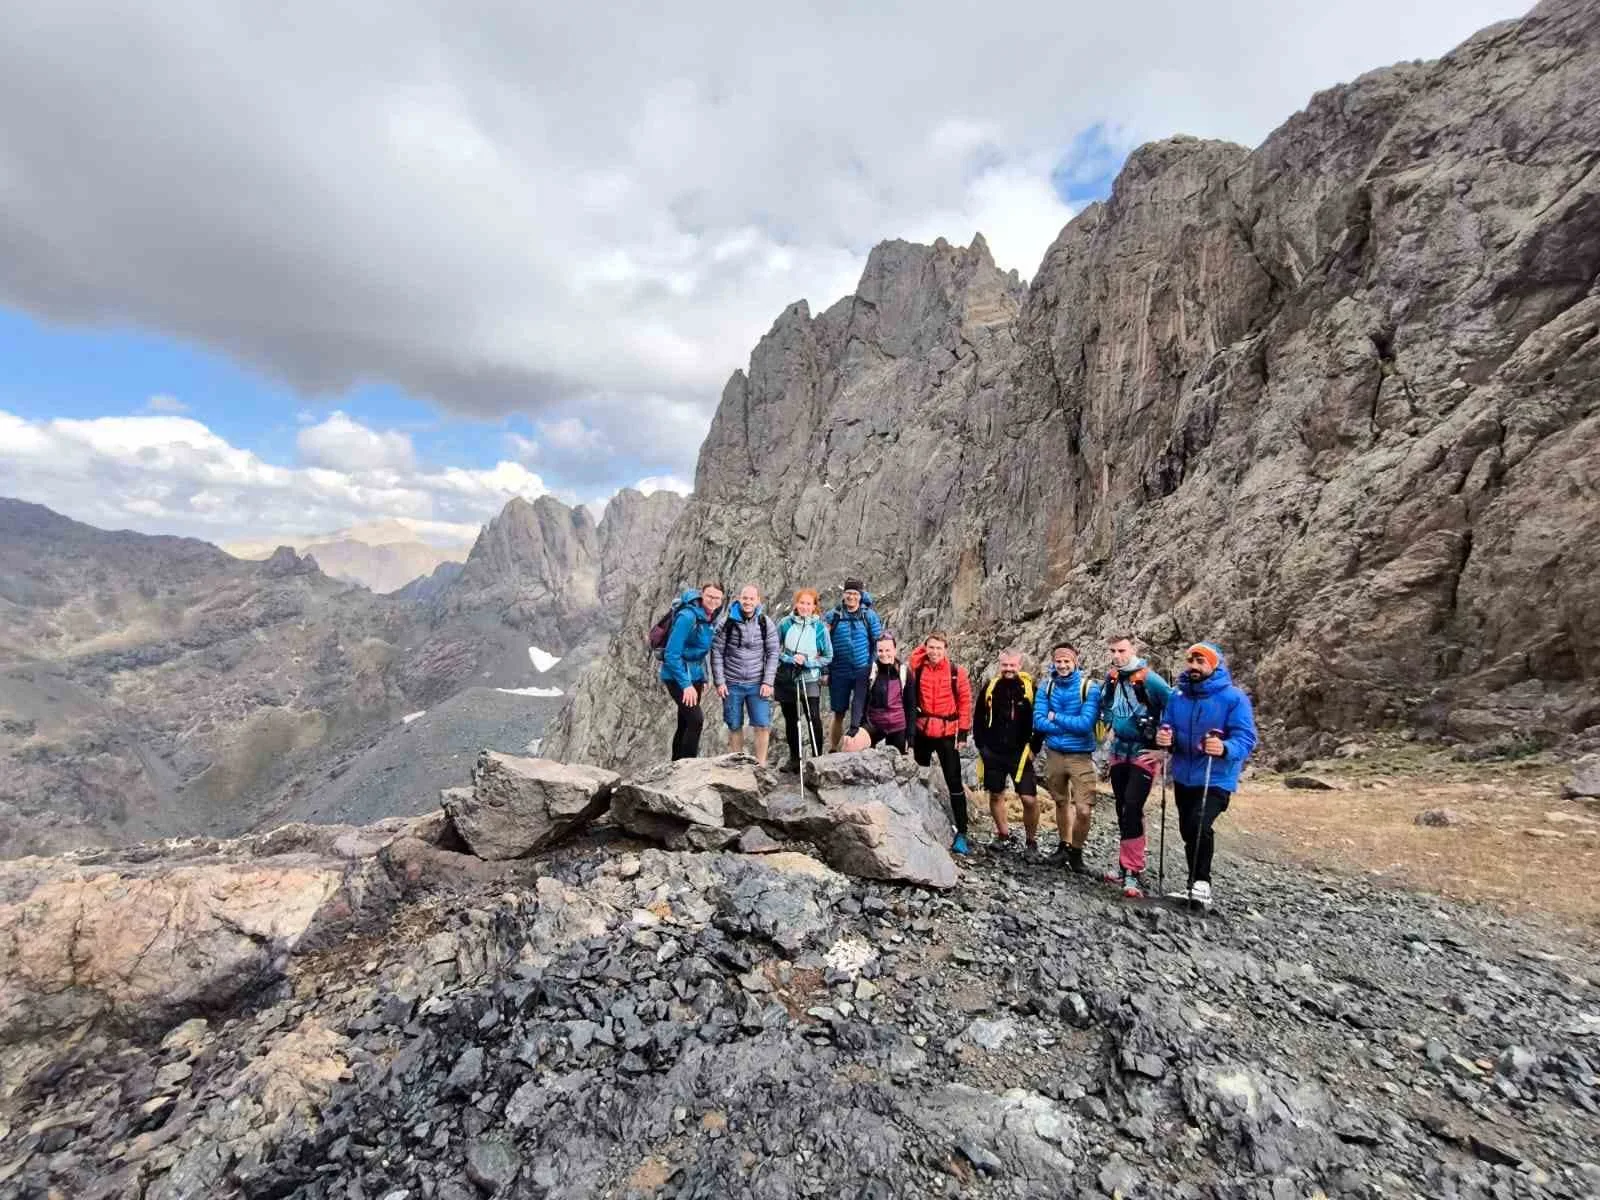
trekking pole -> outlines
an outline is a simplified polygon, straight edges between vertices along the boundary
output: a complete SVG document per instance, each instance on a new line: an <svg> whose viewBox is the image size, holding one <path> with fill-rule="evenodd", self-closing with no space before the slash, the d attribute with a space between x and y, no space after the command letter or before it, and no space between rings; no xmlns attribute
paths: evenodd
<svg viewBox="0 0 1600 1200"><path fill-rule="evenodd" d="M1201 820L1192 851L1188 855L1188 880L1186 886L1186 908L1193 908L1192 890L1196 865L1201 847L1214 819L1210 812L1209 784L1214 760L1212 755L1206 754L1206 763L1203 780L1201 814ZM1219 729L1211 729L1206 732L1207 739L1213 736L1220 738L1224 732Z"/></svg>
<svg viewBox="0 0 1600 1200"><path fill-rule="evenodd" d="M797 739L797 745L799 756L799 769L798 776L800 801L804 802L804 766L806 758L806 746L813 734L802 675L797 673L795 681L796 695L796 718L801 727Z"/></svg>
<svg viewBox="0 0 1600 1200"><path fill-rule="evenodd" d="M1165 755L1162 765L1161 798L1161 811L1158 858L1159 858L1157 894L1164 898L1166 894L1164 885L1165 863L1165 832L1167 824L1167 794L1171 760L1170 748ZM1163 724L1162 728L1171 731L1171 727Z"/></svg>

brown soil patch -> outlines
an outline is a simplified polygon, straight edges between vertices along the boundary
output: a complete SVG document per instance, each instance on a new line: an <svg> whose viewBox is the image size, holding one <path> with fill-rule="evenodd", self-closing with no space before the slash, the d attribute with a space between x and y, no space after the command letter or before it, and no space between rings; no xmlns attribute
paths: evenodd
<svg viewBox="0 0 1600 1200"><path fill-rule="evenodd" d="M1346 760L1311 763L1289 774L1317 778L1335 786L1329 791L1287 789L1276 773L1263 772L1246 782L1217 829L1223 848L1377 878L1381 881L1465 901L1486 902L1510 912L1547 917L1596 937L1600 932L1600 818L1600 806L1560 797L1571 766L1537 758L1518 762L1458 763L1445 751L1398 743ZM968 794L973 827L986 837L992 828L986 792ZM1041 850L1054 850L1054 807L1041 788ZM1109 788L1101 784L1093 826L1102 832L1116 823ZM1428 809L1448 809L1462 819L1460 825L1418 826L1415 817ZM1018 797L1007 791L1009 822L1020 834L1022 811ZM1148 811L1151 837L1159 816L1159 792L1152 794Z"/></svg>
<svg viewBox="0 0 1600 1200"><path fill-rule="evenodd" d="M628 1175L623 1186L636 1193L654 1194L664 1188L671 1177L672 1172L671 1165L661 1158L651 1157L644 1160Z"/></svg>
<svg viewBox="0 0 1600 1200"><path fill-rule="evenodd" d="M1336 785L1333 791L1290 790L1274 775L1249 781L1235 799L1218 834L1241 838L1246 849L1332 869L1364 873L1398 885L1430 891L1458 900L1488 902L1507 911L1545 915L1600 932L1600 889L1592 885L1600 866L1600 809L1559 796L1567 770L1539 763L1467 765L1413 753L1338 764L1315 764L1300 772ZM1448 808L1461 822L1442 826L1416 825L1419 812Z"/></svg>

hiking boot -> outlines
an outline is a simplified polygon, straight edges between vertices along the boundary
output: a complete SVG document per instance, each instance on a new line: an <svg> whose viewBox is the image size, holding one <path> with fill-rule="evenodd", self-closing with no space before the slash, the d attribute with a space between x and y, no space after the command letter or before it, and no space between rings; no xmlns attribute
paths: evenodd
<svg viewBox="0 0 1600 1200"><path fill-rule="evenodd" d="M1051 866L1064 867L1068 865L1070 861L1071 850L1065 842L1060 842L1045 861Z"/></svg>
<svg viewBox="0 0 1600 1200"><path fill-rule="evenodd" d="M1144 892L1139 874L1130 870L1124 872L1122 882L1122 892L1125 898L1134 899L1143 898Z"/></svg>
<svg viewBox="0 0 1600 1200"><path fill-rule="evenodd" d="M1209 907L1213 900L1212 888L1209 881L1198 880L1194 882L1189 891L1189 898L1195 903Z"/></svg>
<svg viewBox="0 0 1600 1200"><path fill-rule="evenodd" d="M780 773L787 774L799 774L800 770L800 765L799 760L791 758L780 767Z"/></svg>
<svg viewBox="0 0 1600 1200"><path fill-rule="evenodd" d="M951 853L956 855L963 856L971 855L971 848L965 835L958 833L955 837L951 846Z"/></svg>
<svg viewBox="0 0 1600 1200"><path fill-rule="evenodd" d="M1024 846L1023 855L1024 860L1031 863L1040 861L1041 856L1038 844L1036 840L1028 840Z"/></svg>
<svg viewBox="0 0 1600 1200"><path fill-rule="evenodd" d="M1089 872L1084 863L1081 848L1073 847L1066 847L1066 862L1068 870L1075 874L1084 875Z"/></svg>
<svg viewBox="0 0 1600 1200"><path fill-rule="evenodd" d="M987 849L991 852L1013 853L1017 847L1017 842L1015 831L1009 831L1003 835L997 835L988 843Z"/></svg>

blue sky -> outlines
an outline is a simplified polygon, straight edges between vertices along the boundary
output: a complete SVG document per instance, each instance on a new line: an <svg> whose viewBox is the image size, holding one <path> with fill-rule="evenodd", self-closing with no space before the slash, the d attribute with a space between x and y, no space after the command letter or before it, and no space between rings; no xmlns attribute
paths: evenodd
<svg viewBox="0 0 1600 1200"><path fill-rule="evenodd" d="M1235 0L1224 9L1158 0L1111 6L1060 0L994 0L979 23L955 0L816 10L710 0L692 23L667 6L637 11L621 36L606 11L461 0L393 0L376 24L355 7L286 0L264 17L252 6L176 0L154 6L14 0L0 47L0 488L99 524L227 539L322 531L376 517L403 516L458 536L520 493L597 503L625 485L685 489L723 386L779 312L801 297L818 310L854 288L871 245L891 237L965 244L981 230L999 263L1029 277L1071 213L1103 194L1131 146L1178 132L1256 144L1319 89L1391 61L1436 55L1524 5L1506 0L1361 0L1316 8Z"/></svg>

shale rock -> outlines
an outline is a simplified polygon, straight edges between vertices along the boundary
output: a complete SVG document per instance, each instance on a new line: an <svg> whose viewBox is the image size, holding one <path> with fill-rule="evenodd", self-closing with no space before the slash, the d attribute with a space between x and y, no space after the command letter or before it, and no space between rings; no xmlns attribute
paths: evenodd
<svg viewBox="0 0 1600 1200"><path fill-rule="evenodd" d="M605 812L619 778L615 773L599 768L483 751L474 769L472 789L449 789L442 797L443 807L466 844L480 858L493 860L521 857L540 850Z"/></svg>
<svg viewBox="0 0 1600 1200"><path fill-rule="evenodd" d="M929 787L925 777L905 755L881 746L875 750L825 756L807 764L807 778L821 805L827 825L813 834L828 863L848 874L946 888L955 886L959 875L948 850L953 822L945 793Z"/></svg>

